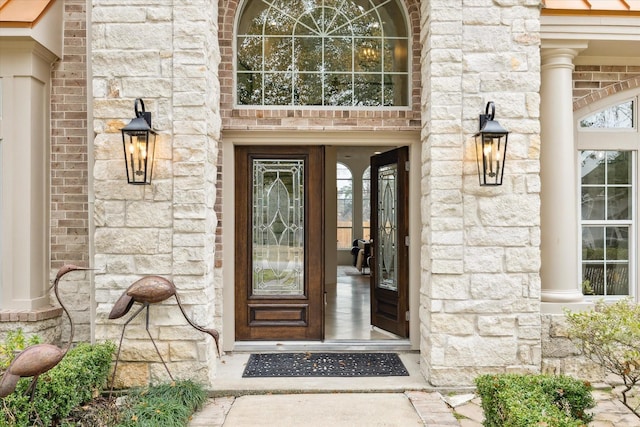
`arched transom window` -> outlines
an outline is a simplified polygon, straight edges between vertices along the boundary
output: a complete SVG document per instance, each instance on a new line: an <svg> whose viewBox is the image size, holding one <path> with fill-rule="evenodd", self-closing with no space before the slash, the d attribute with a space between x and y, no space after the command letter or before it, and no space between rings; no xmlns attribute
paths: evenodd
<svg viewBox="0 0 640 427"><path fill-rule="evenodd" d="M408 36L405 15L397 0L246 0L237 28L236 83L236 103L240 106L319 106L342 107L376 106L395 107L408 106L409 90Z"/></svg>

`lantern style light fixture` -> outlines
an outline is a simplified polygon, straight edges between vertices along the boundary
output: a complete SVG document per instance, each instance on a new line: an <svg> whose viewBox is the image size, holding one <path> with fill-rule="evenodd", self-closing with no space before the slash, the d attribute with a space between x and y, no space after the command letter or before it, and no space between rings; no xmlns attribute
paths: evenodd
<svg viewBox="0 0 640 427"><path fill-rule="evenodd" d="M479 184L482 186L493 186L502 185L506 154L508 136L509 132L502 127L494 118L495 114L495 104L491 101L486 104L485 114L480 114L479 119L479 132L475 134L477 161Z"/></svg>
<svg viewBox="0 0 640 427"><path fill-rule="evenodd" d="M127 125L121 129L122 133L125 161L128 183L136 185L147 185L151 184L153 168L156 137L157 133L151 128L151 113L145 111L143 99L137 98L134 104L135 118Z"/></svg>

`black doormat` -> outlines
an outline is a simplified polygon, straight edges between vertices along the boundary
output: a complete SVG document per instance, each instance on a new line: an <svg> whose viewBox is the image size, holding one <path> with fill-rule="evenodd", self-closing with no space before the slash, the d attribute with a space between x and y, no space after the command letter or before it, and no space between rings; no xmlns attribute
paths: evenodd
<svg viewBox="0 0 640 427"><path fill-rule="evenodd" d="M251 354L242 377L316 377L320 376L331 377L364 377L387 376L408 376L409 374L399 357L396 353L310 353L285 353Z"/></svg>

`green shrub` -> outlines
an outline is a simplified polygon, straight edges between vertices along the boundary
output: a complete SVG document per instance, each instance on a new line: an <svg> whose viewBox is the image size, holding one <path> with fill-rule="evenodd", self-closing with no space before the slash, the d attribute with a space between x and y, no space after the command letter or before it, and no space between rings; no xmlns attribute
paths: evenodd
<svg viewBox="0 0 640 427"><path fill-rule="evenodd" d="M119 427L130 427L134 426L145 427L152 427L161 426L166 427L183 426L187 425L190 416L196 411L201 409L207 397L207 393L202 386L189 380L166 384L163 384L140 389L132 390L127 397L125 406L121 414Z"/></svg>
<svg viewBox="0 0 640 427"><path fill-rule="evenodd" d="M496 375L482 375L475 380L478 392L481 398L485 417L484 426L489 427L525 427L539 424L558 427L576 427L585 425L591 420L591 416L585 412L596 405L591 393L590 385L566 376L503 374Z"/></svg>
<svg viewBox="0 0 640 427"><path fill-rule="evenodd" d="M21 351L28 346L40 343L41 339L38 335L34 335L26 339L26 338L22 329L18 328L17 330L8 332L4 341L0 346L0 373L8 368L8 367L15 357L17 351Z"/></svg>
<svg viewBox="0 0 640 427"><path fill-rule="evenodd" d="M568 335L579 344L585 356L601 366L607 371L620 377L625 385L622 395L623 403L637 414L637 409L630 406L627 399L627 394L640 380L640 307L626 298L613 303L597 302L594 310L573 313L567 310L566 315L568 323Z"/></svg>
<svg viewBox="0 0 640 427"><path fill-rule="evenodd" d="M106 385L115 345L110 342L95 345L81 344L70 350L60 363L49 371L41 375L38 381L33 400L25 393L31 382L32 378L24 378L19 381L15 392L3 399L1 411L3 415L0 419L0 426L51 426L69 414L73 408L89 400L100 392Z"/></svg>

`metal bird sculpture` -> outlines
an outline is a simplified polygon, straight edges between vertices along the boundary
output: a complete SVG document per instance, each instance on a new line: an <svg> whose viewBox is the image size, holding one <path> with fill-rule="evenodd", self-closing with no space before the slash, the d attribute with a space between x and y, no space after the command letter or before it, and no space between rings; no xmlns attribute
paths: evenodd
<svg viewBox="0 0 640 427"><path fill-rule="evenodd" d="M111 383L113 387L123 339L126 327L145 307L146 309L146 330L171 380L174 380L154 340L149 331L149 305L161 302L173 296L175 296L178 305L183 315L189 324L196 329L212 336L215 342L217 354L220 355L219 346L219 332L214 329L206 329L195 324L187 315L181 303L175 286L171 281L159 276L152 275L143 277L132 284L116 302L109 315L109 319L116 319L120 318L129 312L135 302L143 304L140 308L124 323L112 376Z"/></svg>
<svg viewBox="0 0 640 427"><path fill-rule="evenodd" d="M69 318L70 324L70 336L67 345L63 348L50 344L43 343L30 346L21 351L10 364L0 382L0 397L4 398L10 394L15 390L18 380L23 377L33 377L32 381L26 392L31 394L31 399L33 399L37 381L40 375L48 371L58 364L64 357L70 348L73 340L74 332L74 324L71 316L59 297L58 286L60 279L66 274L72 271L81 270L92 270L89 268L80 267L73 265L64 265L58 271L52 286L57 300L63 310Z"/></svg>

